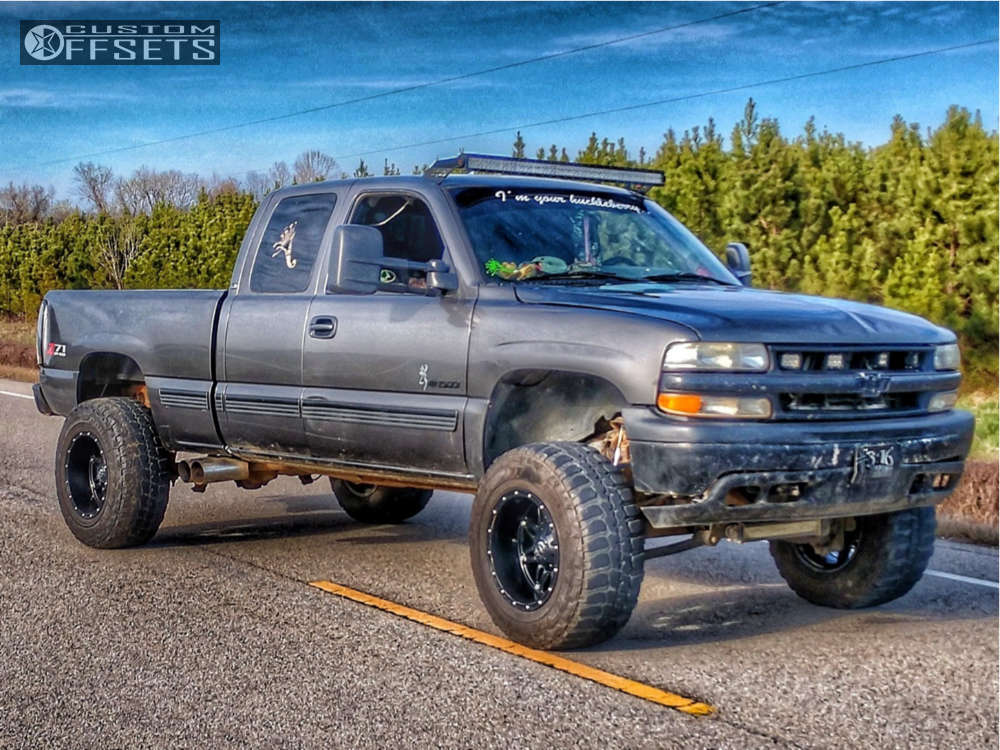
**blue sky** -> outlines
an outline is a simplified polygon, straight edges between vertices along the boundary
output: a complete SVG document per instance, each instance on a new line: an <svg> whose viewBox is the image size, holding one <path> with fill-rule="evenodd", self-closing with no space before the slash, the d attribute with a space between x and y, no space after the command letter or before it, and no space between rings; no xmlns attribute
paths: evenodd
<svg viewBox="0 0 1000 750"><path fill-rule="evenodd" d="M189 3L0 3L0 22L7 50L0 58L0 181L54 184L61 197L70 197L72 168L80 156L307 108L491 67L748 7L739 3ZM637 40L412 92L269 123L89 159L126 174L141 165L236 177L315 147L337 157L343 171L354 171L358 152L376 151L365 160L380 169L385 155L404 170L459 150L508 153L518 125L591 111L680 96L997 37L998 3L788 3ZM998 128L998 55L996 43L854 71L523 130L530 151L554 142L575 152L593 131L610 138L624 137L631 150L655 151L667 129L683 130L713 117L726 135L752 95L762 115L778 118L786 135L795 135L813 114L818 125L870 145L885 141L893 114L925 126L938 126L951 103L981 111L987 129ZM41 19L221 19L221 65L208 67L19 66L18 20ZM500 128L504 133L423 147L397 148L411 143Z"/></svg>

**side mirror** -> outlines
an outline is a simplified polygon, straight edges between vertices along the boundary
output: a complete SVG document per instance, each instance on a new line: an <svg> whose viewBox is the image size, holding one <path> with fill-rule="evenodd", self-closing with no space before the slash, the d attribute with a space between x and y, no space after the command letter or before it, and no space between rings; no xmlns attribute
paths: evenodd
<svg viewBox="0 0 1000 750"><path fill-rule="evenodd" d="M381 233L377 228L359 225L341 225L335 228L329 262L329 271L327 285L327 292L362 294L373 294L379 286L380 270L383 258L383 242Z"/></svg>
<svg viewBox="0 0 1000 750"><path fill-rule="evenodd" d="M745 245L741 243L729 243L726 247L725 254L726 264L728 268L737 278L743 285L748 287L752 285L752 276L749 252Z"/></svg>
<svg viewBox="0 0 1000 750"><path fill-rule="evenodd" d="M427 262L426 283L428 288L440 290L442 292L453 291L458 289L458 277L456 273L452 272L447 264L442 260L437 259Z"/></svg>

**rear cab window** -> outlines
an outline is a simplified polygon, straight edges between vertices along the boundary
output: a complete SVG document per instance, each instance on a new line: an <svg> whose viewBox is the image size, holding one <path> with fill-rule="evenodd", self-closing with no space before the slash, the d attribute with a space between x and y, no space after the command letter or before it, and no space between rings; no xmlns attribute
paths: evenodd
<svg viewBox="0 0 1000 750"><path fill-rule="evenodd" d="M255 254L250 280L250 291L264 293L291 293L302 292L308 289L322 240L336 203L336 193L315 193L284 198L274 208Z"/></svg>

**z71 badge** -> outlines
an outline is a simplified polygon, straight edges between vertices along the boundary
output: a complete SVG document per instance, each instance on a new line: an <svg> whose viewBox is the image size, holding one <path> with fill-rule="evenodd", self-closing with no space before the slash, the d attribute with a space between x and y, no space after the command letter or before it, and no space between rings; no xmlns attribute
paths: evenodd
<svg viewBox="0 0 1000 750"><path fill-rule="evenodd" d="M46 355L50 357L56 356L61 357L66 357L66 346L67 345L53 342L49 342L46 352Z"/></svg>

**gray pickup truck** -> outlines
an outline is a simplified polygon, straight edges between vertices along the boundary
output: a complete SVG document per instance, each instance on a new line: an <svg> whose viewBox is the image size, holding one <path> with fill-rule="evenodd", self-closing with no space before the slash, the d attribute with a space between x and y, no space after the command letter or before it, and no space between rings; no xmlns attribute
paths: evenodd
<svg viewBox="0 0 1000 750"><path fill-rule="evenodd" d="M519 642L542 648L576 648L603 641L622 627L636 604L645 559L708 544L768 540L778 569L795 593L819 605L848 608L881 604L905 594L920 579L934 545L934 508L959 482L974 428L971 414L953 409L960 380L958 347L953 333L911 315L859 303L751 289L748 250L732 243L723 262L641 190L664 182L659 173L466 154L436 163L426 175L334 181L281 189L264 199L245 236L227 291L54 291L45 296L38 319L39 411L66 416L54 462L60 508L71 531L84 543L102 549L142 544L155 535L176 480L200 490L222 480L253 490L279 476L328 477L344 511L364 523L399 523L421 511L435 489L474 493L469 537L473 571L481 598L497 626ZM646 540L658 535L683 538L646 550Z"/></svg>

